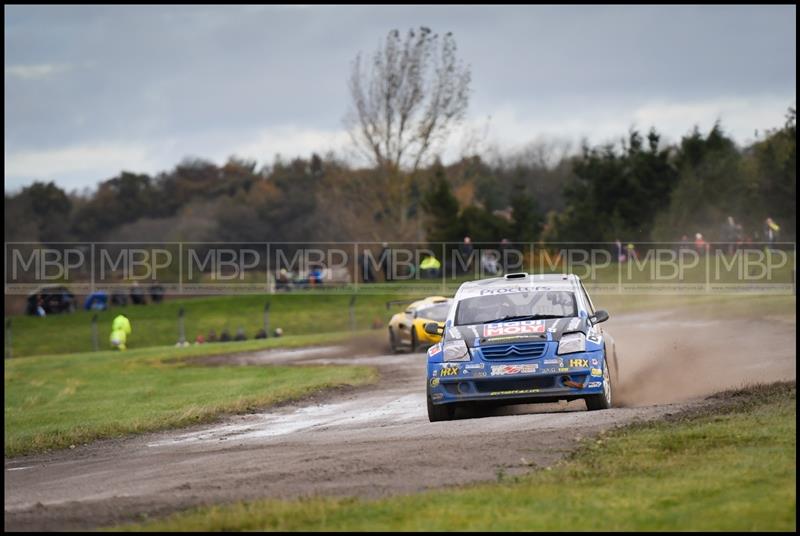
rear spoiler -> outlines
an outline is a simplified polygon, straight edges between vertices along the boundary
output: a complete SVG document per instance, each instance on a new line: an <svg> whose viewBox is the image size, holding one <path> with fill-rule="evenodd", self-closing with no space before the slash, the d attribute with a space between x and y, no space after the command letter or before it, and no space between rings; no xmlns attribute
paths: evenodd
<svg viewBox="0 0 800 536"><path fill-rule="evenodd" d="M425 299L423 296L422 298L418 298L403 300L392 300L386 302L386 309L388 310L397 305L408 304L421 300ZM432 300L431 303L436 304L442 303L446 303L450 298L442 298L440 299Z"/></svg>
<svg viewBox="0 0 800 536"><path fill-rule="evenodd" d="M409 304L422 298L416 298L418 299L399 300L395 300L387 301L386 304L386 309L389 310L394 306L404 304Z"/></svg>

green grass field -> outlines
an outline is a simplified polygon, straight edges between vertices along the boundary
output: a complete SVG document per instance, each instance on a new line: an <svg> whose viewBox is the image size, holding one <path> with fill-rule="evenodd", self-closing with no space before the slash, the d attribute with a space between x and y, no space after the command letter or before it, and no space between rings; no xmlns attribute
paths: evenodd
<svg viewBox="0 0 800 536"><path fill-rule="evenodd" d="M99 349L108 349L111 322L118 313L123 312L131 321L132 333L128 338L128 347L132 349L175 344L178 339L178 312L182 306L185 311L185 332L188 340L193 342L198 332L206 336L212 328L218 335L226 328L233 337L239 326L243 327L248 337L252 339L257 330L263 327L263 312L266 301L270 300L270 328L281 327L286 335L341 332L350 330L348 307L350 296L300 292L266 296L249 295L168 300L156 305L119 307L98 313ZM92 351L91 319L94 313L81 310L72 314L53 315L43 318L16 315L12 320L12 351L14 357L47 354L61 354ZM368 329L375 320L386 323L389 313L385 305L386 301L397 297L366 295L358 297L355 317L356 329Z"/></svg>
<svg viewBox="0 0 800 536"><path fill-rule="evenodd" d="M100 349L107 349L112 318L123 311L131 321L133 332L128 341L128 347L133 349L174 344L179 339L178 314L180 307L185 309L185 332L188 340L193 341L198 333L206 335L213 329L218 335L225 328L233 335L240 326L251 339L263 325L265 302L270 301L270 328L281 327L287 335L343 332L351 328L348 306L352 296L341 292L305 291L271 295L252 295L175 299L157 305L129 306L98 313L98 340ZM43 318L24 316L12 316L12 355L17 358L34 355L86 352L93 350L91 324L94 313L81 310L73 314L53 315ZM590 292L597 308L605 308L612 314L654 308L743 303L789 303L795 296L743 295L701 293L690 295L635 295L610 292L594 292ZM402 311L402 305L396 305L387 310L386 301L416 298L442 293L442 288L435 283L423 289L412 283L372 286L368 292L357 293L354 311L354 326L356 330L368 329L374 324L384 327L393 313ZM448 285L445 295L452 295L458 285Z"/></svg>
<svg viewBox="0 0 800 536"><path fill-rule="evenodd" d="M529 476L509 478L498 475L499 482L433 491L375 501L352 499L316 498L294 501L260 501L197 509L141 525L121 527L126 530L175 531L227 531L231 530L306 531L557 531L703 530L746 531L759 530L796 531L796 391L794 383L752 388L726 397L727 409L685 415L669 420L624 427L587 442L569 459L549 469L533 471Z"/></svg>
<svg viewBox="0 0 800 536"><path fill-rule="evenodd" d="M162 347L128 351L123 353L109 351L90 353L43 356L4 360L5 456L12 456L54 448L61 448L94 440L188 425L211 420L224 413L245 411L249 409L301 397L314 391L335 386L364 384L377 380L375 369L366 367L302 366L228 367L191 366L184 361L188 357L232 353L274 347L296 347L344 340L349 334L323 334L195 346L187 348Z"/></svg>

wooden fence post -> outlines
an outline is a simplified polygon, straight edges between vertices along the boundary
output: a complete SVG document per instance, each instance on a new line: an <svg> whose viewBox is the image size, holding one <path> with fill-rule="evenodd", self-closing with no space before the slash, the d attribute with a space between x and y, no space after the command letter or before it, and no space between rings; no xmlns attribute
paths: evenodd
<svg viewBox="0 0 800 536"><path fill-rule="evenodd" d="M91 329L92 343L92 347L95 352L99 350L98 331L97 323L98 321L98 316L95 312L91 320Z"/></svg>

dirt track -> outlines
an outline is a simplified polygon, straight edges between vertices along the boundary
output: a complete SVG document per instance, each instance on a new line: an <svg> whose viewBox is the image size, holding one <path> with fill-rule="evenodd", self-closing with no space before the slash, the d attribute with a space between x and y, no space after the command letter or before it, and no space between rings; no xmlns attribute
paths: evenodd
<svg viewBox="0 0 800 536"><path fill-rule="evenodd" d="M304 351L274 351L232 357L233 361L247 366L282 362L375 364L382 374L379 385L357 390L342 390L296 404L287 405L258 414L229 417L217 424L115 441L105 441L54 454L7 459L5 463L5 530L66 530L91 528L163 514L190 506L264 497L293 497L316 494L335 494L374 497L495 478L500 470L510 475L551 464L575 447L580 438L639 419L651 419L705 402L702 397L718 390L758 382L796 379L795 317L723 320L705 317L689 318L676 310L615 317L606 325L616 339L620 362L620 384L616 400L626 406L589 414L582 403L518 406L477 414L462 414L457 421L432 424L427 421L424 394L424 355L369 355L369 349L383 346L360 343L355 356L351 348L335 347ZM207 365L220 364L223 358L208 360Z"/></svg>

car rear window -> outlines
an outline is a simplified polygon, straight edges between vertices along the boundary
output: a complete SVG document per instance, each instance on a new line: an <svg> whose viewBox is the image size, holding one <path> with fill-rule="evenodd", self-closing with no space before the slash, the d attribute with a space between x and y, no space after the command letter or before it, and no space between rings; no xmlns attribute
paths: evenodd
<svg viewBox="0 0 800 536"><path fill-rule="evenodd" d="M441 303L418 310L417 317L424 318L439 322L445 321L449 311L451 303Z"/></svg>

